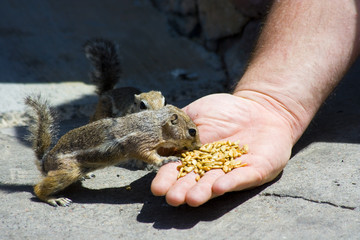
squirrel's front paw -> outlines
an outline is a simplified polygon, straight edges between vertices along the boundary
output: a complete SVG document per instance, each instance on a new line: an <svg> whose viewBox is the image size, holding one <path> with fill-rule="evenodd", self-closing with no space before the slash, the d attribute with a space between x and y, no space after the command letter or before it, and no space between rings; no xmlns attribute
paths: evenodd
<svg viewBox="0 0 360 240"><path fill-rule="evenodd" d="M80 178L80 181L85 181L87 179L91 179L96 177L96 175L94 173L90 172L86 174Z"/></svg>
<svg viewBox="0 0 360 240"><path fill-rule="evenodd" d="M174 156L170 156L165 158L164 159L161 163L160 166L164 165L170 162L175 162L180 161L180 157Z"/></svg>
<svg viewBox="0 0 360 240"><path fill-rule="evenodd" d="M47 200L47 204L48 203L53 206L55 207L60 206L66 207L70 205L72 202L72 200L71 199L60 197L62 198L52 198Z"/></svg>

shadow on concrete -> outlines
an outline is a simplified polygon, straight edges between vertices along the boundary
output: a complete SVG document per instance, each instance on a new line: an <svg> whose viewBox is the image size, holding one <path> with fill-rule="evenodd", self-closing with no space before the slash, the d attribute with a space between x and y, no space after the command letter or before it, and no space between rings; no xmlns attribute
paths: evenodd
<svg viewBox="0 0 360 240"><path fill-rule="evenodd" d="M32 185L24 184L10 184L0 183L0 191L7 192L5 193L22 192L27 192L32 193L33 191L33 187Z"/></svg>
<svg viewBox="0 0 360 240"><path fill-rule="evenodd" d="M222 196L213 199L198 207L191 207L187 205L182 205L178 207L172 207L165 203L165 199L157 197L153 199L156 202L145 202L141 211L137 218L138 222L153 223L153 227L157 229L169 229L173 228L178 229L188 229L194 227L197 223L205 221L206 222L216 220L240 205L259 194L262 191L280 179L282 175L282 172L278 177L271 182L263 185L254 189L237 192L233 192L227 193Z"/></svg>
<svg viewBox="0 0 360 240"><path fill-rule="evenodd" d="M250 199L254 197L267 187L269 185L256 188L255 189L238 192L227 193L224 195L211 200L204 204L198 207L191 207L187 205L183 205L178 207L172 207L163 202L166 201L162 198L155 199L157 202L145 202L141 211L137 218L138 222L149 223L153 223L153 227L157 229L190 229L200 222L209 222L219 218Z"/></svg>
<svg viewBox="0 0 360 240"><path fill-rule="evenodd" d="M360 143L360 84L360 58L354 64L334 91L325 102L302 137L294 147L293 154L295 154L302 149L313 142L326 142L349 143Z"/></svg>
<svg viewBox="0 0 360 240"><path fill-rule="evenodd" d="M117 188L91 189L83 187L80 181L74 184L56 195L64 196L72 199L74 203L81 204L125 204L142 203L143 207L137 217L137 221L144 223L153 223L153 227L157 229L190 229L200 222L205 221L212 221L217 219L257 195L262 191L277 181L281 178L281 174L273 181L262 186L249 190L229 193L211 200L199 207L194 208L187 205L183 205L178 207L172 207L166 203L164 197L156 197L151 193L150 188L151 182L156 173L151 172L146 175L136 180L129 185L131 189L126 186ZM28 192L33 193L33 186L25 184L24 185L0 183L0 191L9 193L18 192ZM34 196L30 200L41 204L45 204ZM97 181L95 179L85 181Z"/></svg>

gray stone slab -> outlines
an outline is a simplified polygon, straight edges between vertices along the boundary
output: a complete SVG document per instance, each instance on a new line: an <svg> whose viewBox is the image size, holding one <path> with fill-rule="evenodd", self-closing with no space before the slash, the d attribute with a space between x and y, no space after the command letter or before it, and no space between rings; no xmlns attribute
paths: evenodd
<svg viewBox="0 0 360 240"><path fill-rule="evenodd" d="M360 148L359 144L336 143L327 143L317 142L310 145L294 156L290 161L288 165L283 172L281 179L278 183L273 185L265 190L263 194L281 197L298 198L311 202L326 204L347 209L355 209L360 212Z"/></svg>

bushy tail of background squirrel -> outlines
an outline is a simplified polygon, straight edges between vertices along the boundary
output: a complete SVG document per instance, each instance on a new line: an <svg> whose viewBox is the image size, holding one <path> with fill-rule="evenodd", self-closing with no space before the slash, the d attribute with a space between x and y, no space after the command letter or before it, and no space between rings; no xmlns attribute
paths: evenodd
<svg viewBox="0 0 360 240"><path fill-rule="evenodd" d="M39 96L27 96L25 99L25 104L29 106L33 110L30 114L31 118L30 119L29 127L30 135L26 138L32 143L32 147L38 160L37 165L40 171L42 172L41 161L43 157L50 148L53 140L56 134L56 129L54 125L54 114L51 109L47 101L43 99Z"/></svg>
<svg viewBox="0 0 360 240"><path fill-rule="evenodd" d="M108 40L102 39L96 39L92 40L88 40L84 45L85 56L89 59L93 67L93 69L90 74L90 79L97 87L96 93L100 95L109 90L112 90L120 78L121 74L121 67L120 63L117 49L116 45L112 42Z"/></svg>

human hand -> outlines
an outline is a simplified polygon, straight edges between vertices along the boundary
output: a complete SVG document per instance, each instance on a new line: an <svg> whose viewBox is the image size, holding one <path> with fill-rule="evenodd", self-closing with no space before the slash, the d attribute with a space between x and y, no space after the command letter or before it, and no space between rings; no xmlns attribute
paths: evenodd
<svg viewBox="0 0 360 240"><path fill-rule="evenodd" d="M237 96L228 94L215 94L204 97L188 105L184 110L193 120L198 127L201 142L205 143L224 140L240 141L240 146L246 143L249 147L249 153L244 155L240 158L243 163L248 163L245 167L237 168L226 174L220 169L208 171L197 183L193 171L184 177L177 179L178 172L176 168L179 163L170 163L161 167L153 181L151 187L153 194L159 196L166 196L166 200L170 205L177 206L186 203L191 206L199 206L210 199L228 192L241 190L261 185L272 180L282 171L290 157L292 147L294 143L292 131L289 123L280 109L265 101L257 101L250 97L251 93L244 91L244 95L240 92Z"/></svg>

